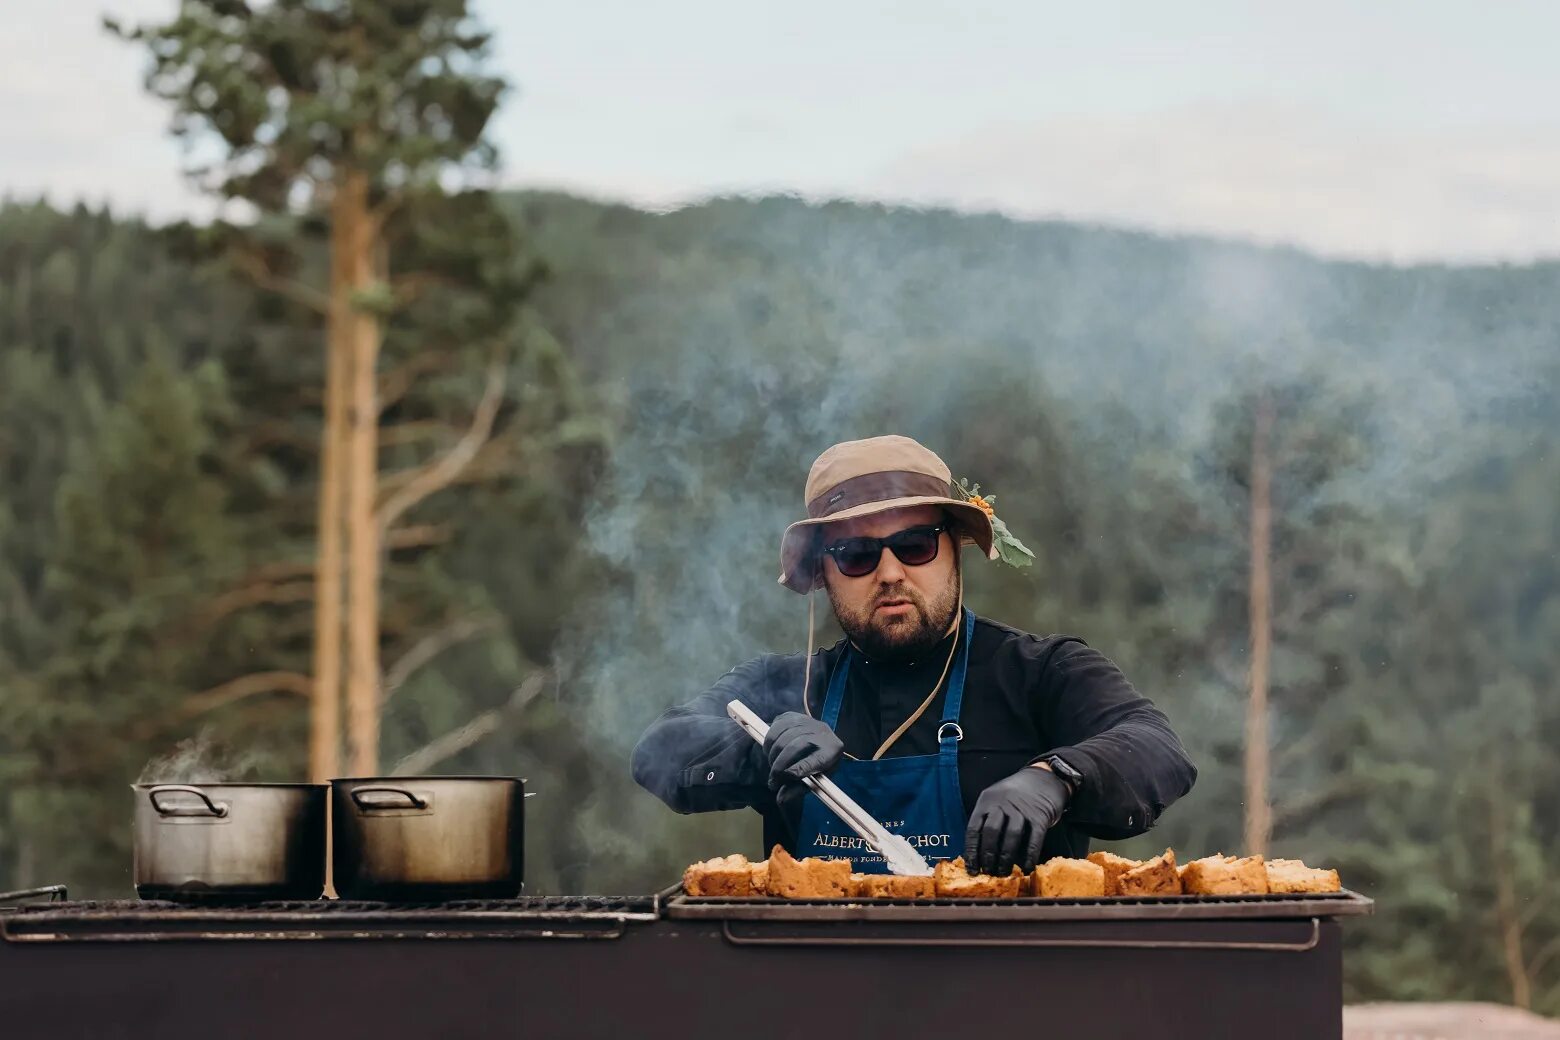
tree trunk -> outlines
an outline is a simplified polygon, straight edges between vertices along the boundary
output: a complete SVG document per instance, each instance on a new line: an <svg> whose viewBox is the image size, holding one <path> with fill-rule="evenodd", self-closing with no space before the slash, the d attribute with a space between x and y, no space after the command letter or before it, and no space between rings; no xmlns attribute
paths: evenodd
<svg viewBox="0 0 1560 1040"><path fill-rule="evenodd" d="M1264 392L1257 398L1252 437L1250 471L1250 549L1249 604L1250 650L1249 692L1245 730L1245 806L1244 835L1247 854L1268 855L1272 826L1272 809L1269 791L1268 693L1271 644L1271 437L1274 420L1272 399Z"/></svg>
<svg viewBox="0 0 1560 1040"><path fill-rule="evenodd" d="M1506 804L1499 789L1491 788L1488 795L1491 830L1492 872L1495 887L1497 924L1499 928L1503 960L1511 987L1513 1005L1523 1009L1532 1009L1532 982L1523 950L1523 928L1518 906L1512 862L1512 842Z"/></svg>
<svg viewBox="0 0 1560 1040"><path fill-rule="evenodd" d="M351 304L350 259L353 214L345 192L339 192L332 203L329 304L327 319L324 424L321 439L321 465L318 507L318 545L314 578L315 588L313 695L311 707L310 774L316 784L340 774L340 722L343 585L344 457L347 445L347 404L353 313Z"/></svg>
<svg viewBox="0 0 1560 1040"><path fill-rule="evenodd" d="M377 365L381 334L377 316L357 309L350 327L350 374L347 415L346 529L348 566L347 639L348 654L347 701L349 768L353 776L369 776L377 773L380 718L379 607L380 537L375 512L377 489L378 443ZM368 209L368 181L360 171L347 171L340 182L353 231L348 252L349 282L353 291L369 289L379 276L380 252L378 229Z"/></svg>

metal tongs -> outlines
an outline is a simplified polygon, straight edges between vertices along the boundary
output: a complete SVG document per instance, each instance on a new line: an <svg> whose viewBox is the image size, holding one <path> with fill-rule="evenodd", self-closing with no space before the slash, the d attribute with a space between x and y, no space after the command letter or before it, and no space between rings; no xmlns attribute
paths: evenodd
<svg viewBox="0 0 1560 1040"><path fill-rule="evenodd" d="M891 833L826 776L806 776L800 781L816 795L853 831L864 840L871 851L882 854L891 873L904 876L929 876L934 872L928 863L905 838ZM732 700L727 704L727 712L760 746L765 742L769 726L740 701Z"/></svg>

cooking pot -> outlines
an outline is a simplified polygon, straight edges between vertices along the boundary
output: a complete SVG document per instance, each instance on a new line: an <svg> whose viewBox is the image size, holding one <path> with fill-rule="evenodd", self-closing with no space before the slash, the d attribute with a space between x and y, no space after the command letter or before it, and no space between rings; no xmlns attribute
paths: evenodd
<svg viewBox="0 0 1560 1040"><path fill-rule="evenodd" d="M331 780L333 852L331 868L334 888L341 898L398 901L513 898L520 893L523 881L524 781L513 777L384 777Z"/></svg>
<svg viewBox="0 0 1560 1040"><path fill-rule="evenodd" d="M195 785L135 785L134 883L141 898L204 901L300 900L320 898L324 886L327 788L323 785L210 783Z"/></svg>

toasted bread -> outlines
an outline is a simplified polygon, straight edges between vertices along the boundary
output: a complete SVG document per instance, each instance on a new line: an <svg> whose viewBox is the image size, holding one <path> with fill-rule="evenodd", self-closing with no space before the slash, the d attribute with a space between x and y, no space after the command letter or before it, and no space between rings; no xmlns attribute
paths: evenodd
<svg viewBox="0 0 1560 1040"><path fill-rule="evenodd" d="M1277 859L1266 861L1265 868L1270 893L1279 894L1322 893L1341 891L1341 882L1336 869L1312 868L1297 860Z"/></svg>
<svg viewBox="0 0 1560 1040"><path fill-rule="evenodd" d="M853 895L850 861L846 859L822 859L811 857L796 861L783 847L775 845L768 861L767 894L772 897L803 899L847 898Z"/></svg>
<svg viewBox="0 0 1560 1040"><path fill-rule="evenodd" d="M1129 896L1158 895L1175 895L1182 891L1180 878L1177 872L1173 849L1167 848L1163 854L1119 875L1120 895Z"/></svg>
<svg viewBox="0 0 1560 1040"><path fill-rule="evenodd" d="M1105 896L1105 869L1097 863L1079 859L1056 858L1039 865L1033 873L1032 882L1032 891L1035 896L1043 898L1096 898Z"/></svg>
<svg viewBox="0 0 1560 1040"><path fill-rule="evenodd" d="M1097 851L1089 854L1088 861L1099 865L1104 872L1105 886L1105 895L1114 896L1121 894L1120 877L1127 872L1142 865L1141 861L1128 859L1106 851Z"/></svg>
<svg viewBox="0 0 1560 1040"><path fill-rule="evenodd" d="M683 876L683 889L689 896L712 896L745 897L753 895L752 866L744 855L735 854L730 856L716 858L689 865Z"/></svg>
<svg viewBox="0 0 1560 1040"><path fill-rule="evenodd" d="M972 875L968 873L964 859L960 857L950 861L941 861L935 864L933 877L936 896L942 898L1010 899L1019 897L1026 875L1015 865L1009 875L1001 877L981 874Z"/></svg>
<svg viewBox="0 0 1560 1040"><path fill-rule="evenodd" d="M1270 888L1262 856L1238 857L1215 855L1192 861L1184 866L1181 877L1184 892L1191 894L1237 895L1266 894Z"/></svg>
<svg viewBox="0 0 1560 1040"><path fill-rule="evenodd" d="M767 895L768 877L768 860L750 863L750 876L752 895L761 896Z"/></svg>
<svg viewBox="0 0 1560 1040"><path fill-rule="evenodd" d="M888 874L852 874L856 897L871 899L931 899L936 897L935 885L932 876L904 876Z"/></svg>

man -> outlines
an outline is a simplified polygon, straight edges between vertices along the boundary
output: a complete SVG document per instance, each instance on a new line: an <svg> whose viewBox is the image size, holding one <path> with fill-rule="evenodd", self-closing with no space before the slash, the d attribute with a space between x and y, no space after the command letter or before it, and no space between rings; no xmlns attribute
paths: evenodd
<svg viewBox="0 0 1560 1040"><path fill-rule="evenodd" d="M1031 635L963 609L960 547L972 543L993 559L1000 539L985 501L956 495L946 464L909 437L888 436L837 444L816 459L806 485L807 518L788 527L783 539L781 584L803 594L824 588L847 639L814 654L766 655L733 669L704 694L663 714L643 735L632 757L635 779L681 813L753 807L763 815L765 849L778 842L795 855L848 855L860 871L882 872L886 865L799 782L807 775L826 774L879 819L934 860L963 855L972 870L1006 875L1015 863L1027 872L1045 858L1086 855L1090 837L1119 840L1148 830L1169 804L1192 788L1197 773L1164 715L1137 692L1112 662L1074 637ZM731 699L738 699L771 724L767 741L759 747L725 713Z"/></svg>

